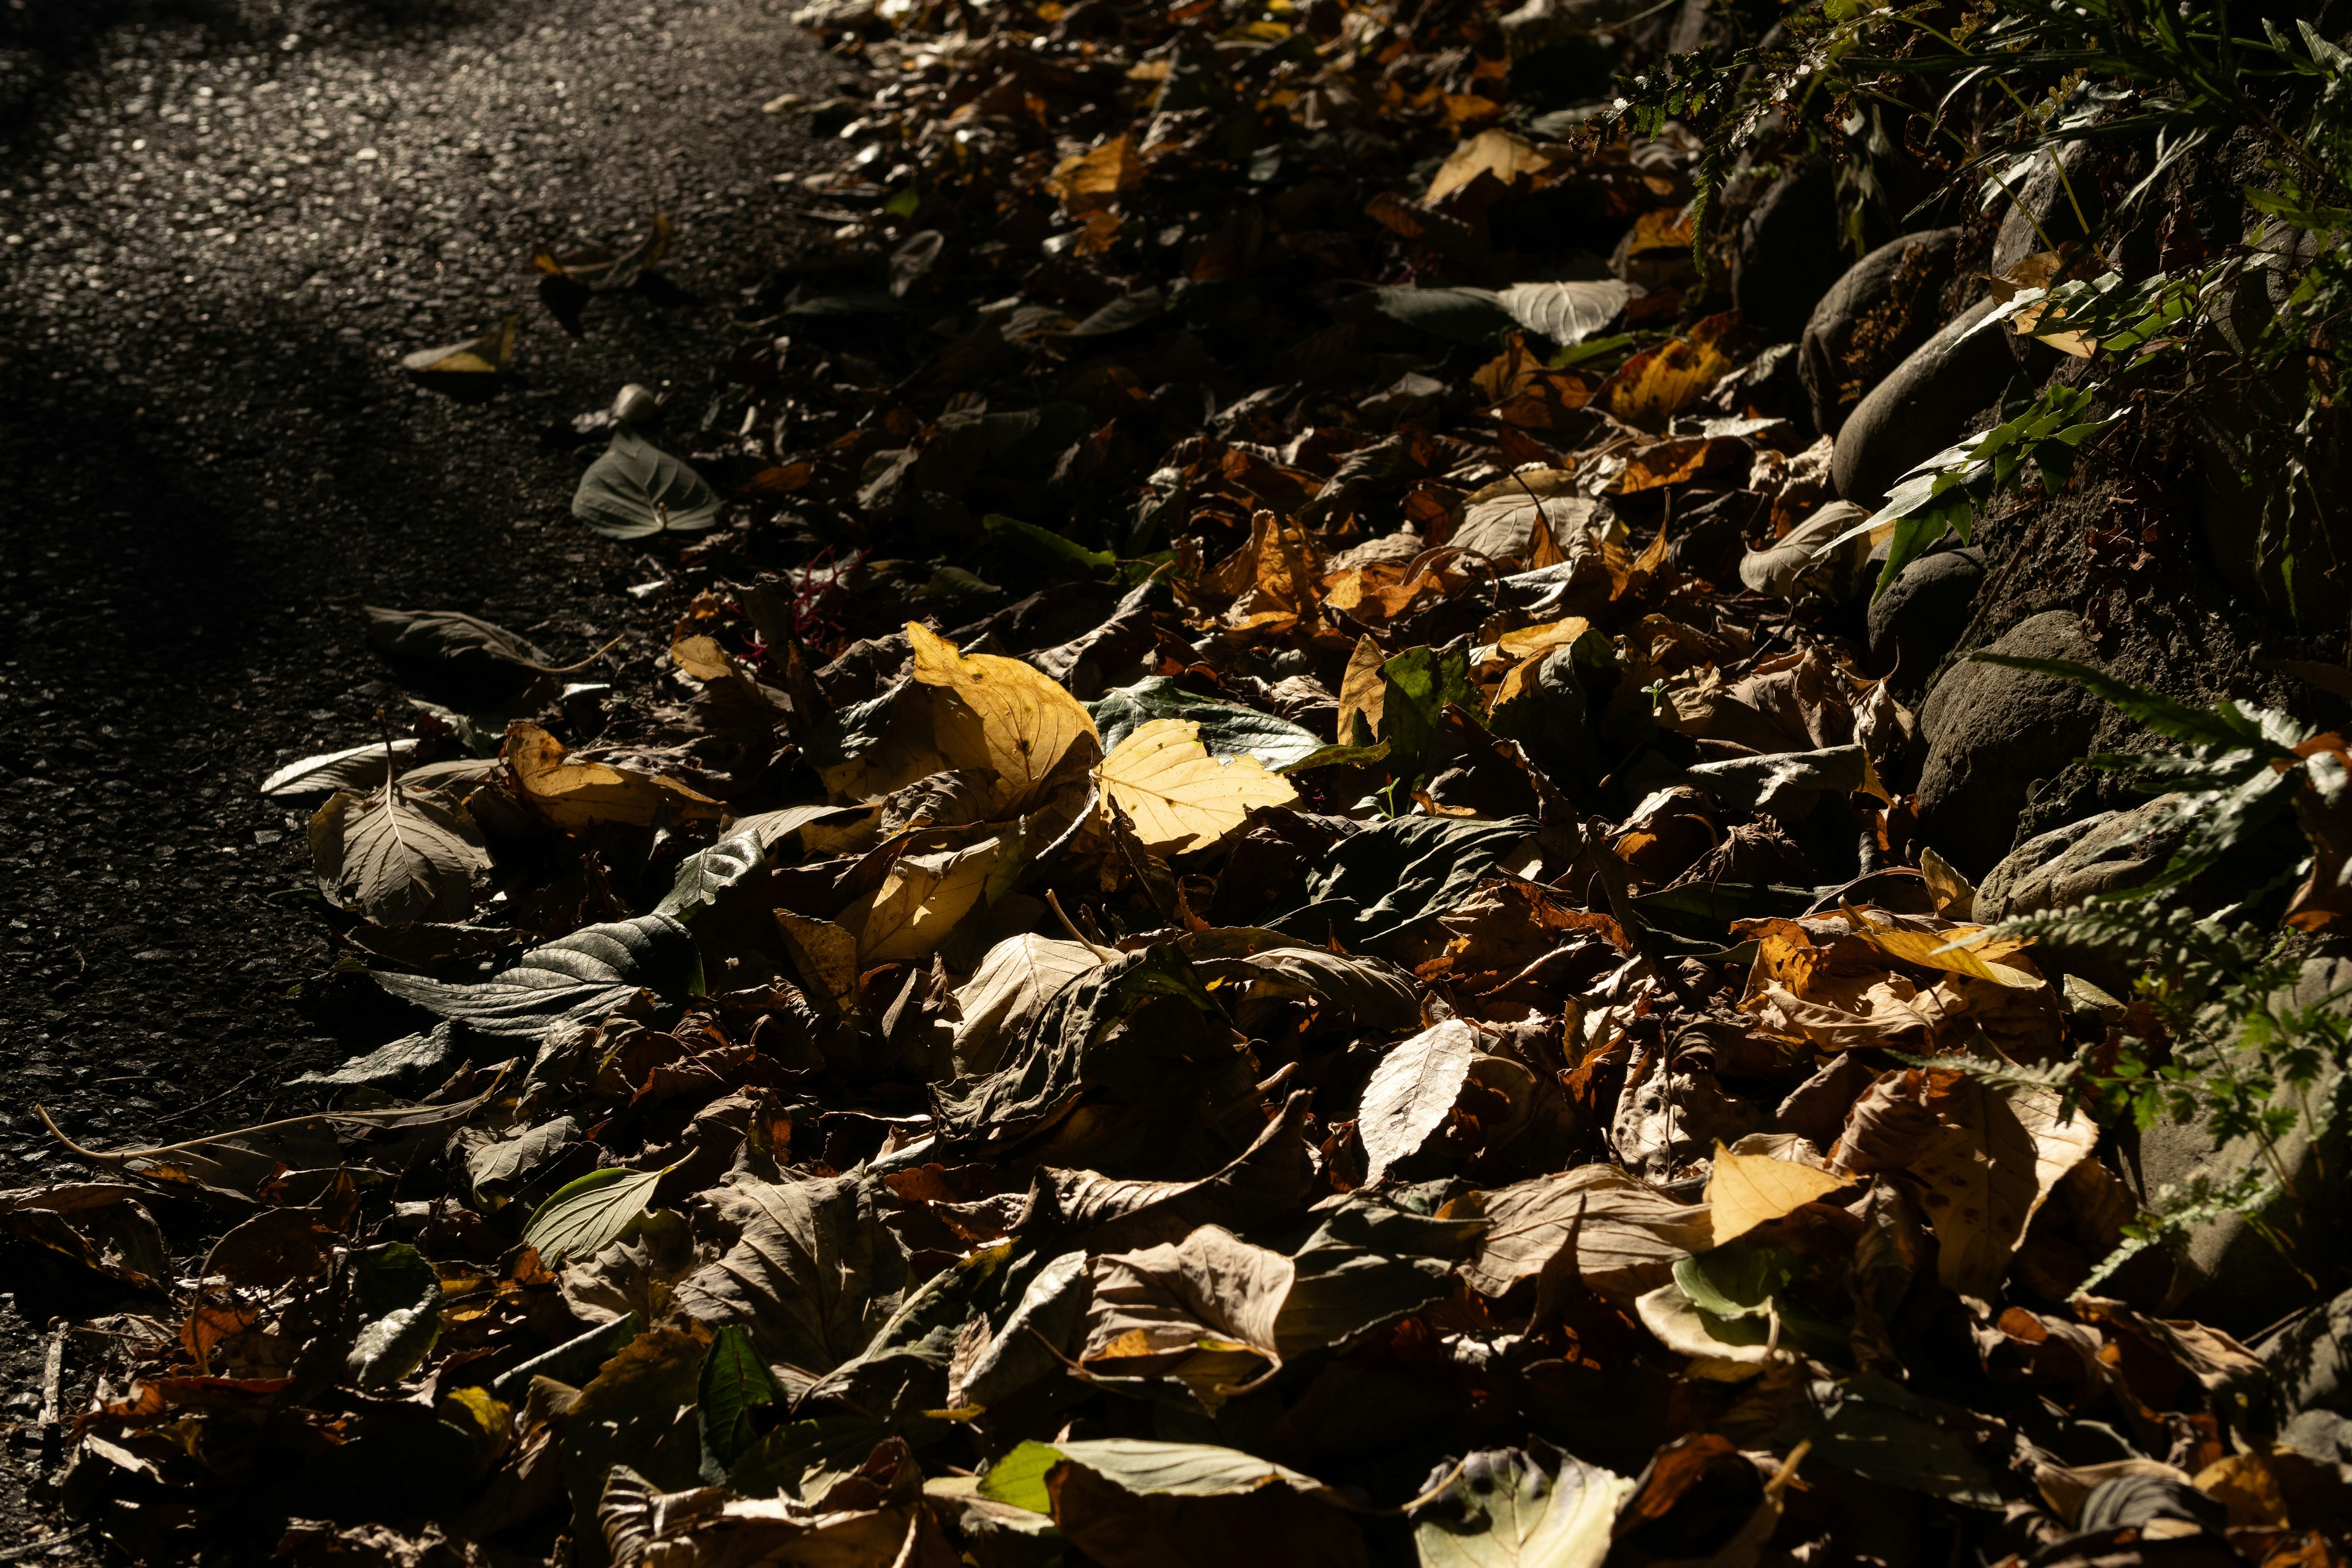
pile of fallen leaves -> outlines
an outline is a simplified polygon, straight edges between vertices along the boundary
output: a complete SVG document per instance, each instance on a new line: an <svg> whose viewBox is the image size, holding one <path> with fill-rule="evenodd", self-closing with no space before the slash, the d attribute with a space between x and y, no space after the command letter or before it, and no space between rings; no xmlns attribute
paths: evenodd
<svg viewBox="0 0 2352 1568"><path fill-rule="evenodd" d="M889 85L822 114L857 151L801 191L844 226L773 289L695 435L660 438L649 394L625 393L576 510L609 533L687 535L675 571L692 594L658 668L601 682L501 629L452 612L371 611L371 644L419 691L413 732L292 764L263 787L312 798L318 885L344 961L430 1025L314 1079L331 1112L165 1148L90 1152L122 1179L4 1194L5 1225L56 1264L148 1292L87 1341L114 1347L94 1405L73 1424L67 1500L132 1558L337 1564L1181 1564L2337 1563L2339 1471L2272 1441L2263 1365L2221 1332L2166 1318L2159 1252L2080 1292L2137 1207L2095 1129L2035 1072L2116 1038L2123 1008L1970 922L1971 888L1916 840L1913 718L1858 662L1843 614L1868 552L1776 350L1711 302L1690 258L1688 144L1509 111L1508 33L1465 4L901 6L814 17ZM635 252L540 257L552 288L625 287L668 242L661 226ZM201 1257L175 1259L142 1198L162 1190L232 1222ZM498 374L511 325L415 363L423 376Z"/></svg>

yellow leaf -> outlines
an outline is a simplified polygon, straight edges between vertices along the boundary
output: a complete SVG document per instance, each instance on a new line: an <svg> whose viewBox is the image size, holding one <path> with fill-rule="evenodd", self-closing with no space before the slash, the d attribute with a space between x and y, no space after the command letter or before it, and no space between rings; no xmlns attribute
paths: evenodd
<svg viewBox="0 0 2352 1568"><path fill-rule="evenodd" d="M1982 931L1982 927L1957 926L1934 932L1870 926L1857 915L1850 917L1856 934L1889 956L1905 963L1991 981L2018 989L2032 989L2047 984L2043 977L2030 968L1996 961L2019 952L2024 942L2010 940L1969 942ZM1968 946L1948 945L1969 942Z"/></svg>
<svg viewBox="0 0 2352 1568"><path fill-rule="evenodd" d="M1953 920L1965 921L1972 917L1976 889L1967 877L1950 865L1930 847L1921 852L1920 868L1938 914Z"/></svg>
<svg viewBox="0 0 2352 1568"><path fill-rule="evenodd" d="M650 827L665 807L672 822L719 817L724 807L674 779L592 763L567 762L563 745L538 725L521 721L509 727L504 755L528 803L552 826L573 830L604 822Z"/></svg>
<svg viewBox="0 0 2352 1568"><path fill-rule="evenodd" d="M1719 1246L1763 1224L1783 1217L1799 1207L1848 1184L1846 1179L1811 1164L1769 1155L1735 1153L1718 1142L1706 1189L1706 1200L1713 1212L1713 1242Z"/></svg>
<svg viewBox="0 0 2352 1568"><path fill-rule="evenodd" d="M1386 657L1371 636L1364 635L1359 638L1344 673L1339 694L1337 741L1339 745L1353 744L1352 715L1361 712L1370 734L1377 739L1383 717L1386 684L1381 671Z"/></svg>
<svg viewBox="0 0 2352 1568"><path fill-rule="evenodd" d="M1101 756L1099 735L1087 710L1055 681L1019 659L990 655L967 656L917 622L906 628L915 654L914 679L952 696L933 705L933 740L947 766L992 768L999 777L994 806L999 811L1016 809L1027 803L1067 759L1074 766L1090 763Z"/></svg>
<svg viewBox="0 0 2352 1568"><path fill-rule="evenodd" d="M856 964L862 969L887 963L914 961L929 955L982 897L989 878L997 864L1003 841L992 837L963 849L922 855L900 855L880 888L843 910L838 923L856 936Z"/></svg>
<svg viewBox="0 0 2352 1568"><path fill-rule="evenodd" d="M1591 626L1584 616L1570 616L1560 619L1505 633L1497 639L1496 647L1501 656L1515 660L1522 660L1548 654L1560 647L1573 645Z"/></svg>
<svg viewBox="0 0 2352 1568"><path fill-rule="evenodd" d="M511 363L520 317L510 314L499 325L472 342L420 351L403 357L402 363L406 370L421 375L499 374L506 371Z"/></svg>
<svg viewBox="0 0 2352 1568"><path fill-rule="evenodd" d="M1712 342L1678 339L1630 359L1611 379L1608 400L1611 413L1645 430L1662 431L1672 417L1694 405L1732 364Z"/></svg>
<svg viewBox="0 0 2352 1568"><path fill-rule="evenodd" d="M1254 806L1291 805L1297 797L1291 785L1247 753L1213 759L1198 738L1197 721L1160 718L1139 726L1121 741L1096 772L1106 796L1128 815L1143 847L1158 854L1180 853L1206 847L1238 827Z"/></svg>
<svg viewBox="0 0 2352 1568"><path fill-rule="evenodd" d="M1433 205L1488 172L1507 186L1521 174L1533 174L1549 166L1551 159L1528 142L1502 130L1487 130L1460 143L1439 168L1423 199L1425 205Z"/></svg>

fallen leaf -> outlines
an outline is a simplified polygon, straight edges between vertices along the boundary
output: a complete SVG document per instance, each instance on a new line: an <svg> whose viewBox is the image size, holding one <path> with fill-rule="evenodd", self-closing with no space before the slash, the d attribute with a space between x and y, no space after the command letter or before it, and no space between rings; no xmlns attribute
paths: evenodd
<svg viewBox="0 0 2352 1568"><path fill-rule="evenodd" d="M1704 1195L1712 1217L1712 1240L1718 1247L1849 1184L1848 1179L1813 1164L1773 1154L1735 1152L1717 1144Z"/></svg>
<svg viewBox="0 0 2352 1568"><path fill-rule="evenodd" d="M1366 1084L1357 1118L1359 1136L1367 1153L1367 1182L1380 1182L1391 1165L1415 1153L1451 1112L1468 1076L1477 1042L1475 1031L1458 1019L1449 1019L1390 1047Z"/></svg>
<svg viewBox="0 0 2352 1568"><path fill-rule="evenodd" d="M1254 808L1291 805L1298 796L1292 787L1249 754L1213 758L1199 739L1200 723L1187 719L1154 719L1131 731L1104 759L1095 773L1108 804L1114 804L1131 819L1139 841L1150 851L1162 855L1187 853L1215 844L1241 826Z"/></svg>
<svg viewBox="0 0 2352 1568"><path fill-rule="evenodd" d="M479 832L463 806L388 784L368 796L340 790L311 817L309 833L319 889L331 902L381 923L394 924L421 921L461 921L472 914L477 893L493 866Z"/></svg>

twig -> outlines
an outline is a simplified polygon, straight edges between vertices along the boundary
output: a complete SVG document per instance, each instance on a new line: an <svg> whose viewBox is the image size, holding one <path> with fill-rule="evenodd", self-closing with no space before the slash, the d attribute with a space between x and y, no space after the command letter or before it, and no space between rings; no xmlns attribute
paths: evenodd
<svg viewBox="0 0 2352 1568"><path fill-rule="evenodd" d="M551 667L523 660L515 661L523 667L543 675L560 675L576 672L594 662L626 639L625 633L613 638L601 647L583 658L572 664Z"/></svg>
<svg viewBox="0 0 2352 1568"><path fill-rule="evenodd" d="M76 1525L52 1534L8 1547L0 1549L0 1562L11 1562L43 1552L85 1537L89 1527L86 1525Z"/></svg>
<svg viewBox="0 0 2352 1568"><path fill-rule="evenodd" d="M1059 903L1055 891L1049 889L1046 893L1046 899L1053 910L1073 940L1084 946L1101 963L1108 963L1120 956L1117 951L1104 947L1087 938L1074 923Z"/></svg>
<svg viewBox="0 0 2352 1568"><path fill-rule="evenodd" d="M218 1142L325 1121L370 1124L381 1123L411 1126L428 1126L462 1118L486 1103L502 1083L509 1069L505 1068L478 1097L449 1106L414 1106L370 1111L324 1110L208 1135L173 1144L123 1151L102 1152L88 1149L65 1135L42 1105L34 1108L52 1135L76 1155L98 1163L118 1163L188 1151Z"/></svg>
<svg viewBox="0 0 2352 1568"><path fill-rule="evenodd" d="M155 1119L153 1125L161 1125L194 1113L197 1110L239 1093L260 1074L257 1072L249 1075L230 1089L184 1109Z"/></svg>
<svg viewBox="0 0 2352 1568"><path fill-rule="evenodd" d="M60 1419L63 1364L67 1329L61 1325L55 1331L46 1350L44 1364L42 1402L38 1421L45 1436L54 1436Z"/></svg>

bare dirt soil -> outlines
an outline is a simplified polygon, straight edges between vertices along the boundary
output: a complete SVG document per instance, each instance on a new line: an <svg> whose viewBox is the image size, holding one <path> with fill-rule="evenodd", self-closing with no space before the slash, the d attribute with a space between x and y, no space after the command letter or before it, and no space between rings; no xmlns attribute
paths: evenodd
<svg viewBox="0 0 2352 1568"><path fill-rule="evenodd" d="M76 1173L33 1112L37 1101L88 1144L208 1131L309 1107L284 1081L399 1031L363 982L323 977L332 955L297 892L309 879L300 815L256 795L255 783L283 761L375 738L378 710L402 700L362 647L359 605L460 608L500 622L567 660L667 617L625 590L663 576L659 562L578 529L566 501L593 450L570 426L631 380L666 390L673 428L690 430L736 309L803 227L785 173L806 153L789 116L761 112L779 94L825 95L842 70L788 23L786 0L541 1L250 0L143 5L96 0L0 0L0 460L10 500L0 535L0 1189ZM678 229L657 280L592 301L572 332L544 307L527 262L533 244L626 239L658 208ZM395 363L406 351L461 340L511 311L523 318L517 373L494 400L469 406L413 386ZM1 1267L0 1427L33 1419L49 1303L17 1297ZM0 1454L0 1548L59 1528L42 1485L49 1461L21 1426ZM87 1397L98 1358L78 1339L68 1353L68 1395ZM659 643L636 635L615 657L647 659ZM37 1554L46 1562L89 1556L69 1540Z"/></svg>

